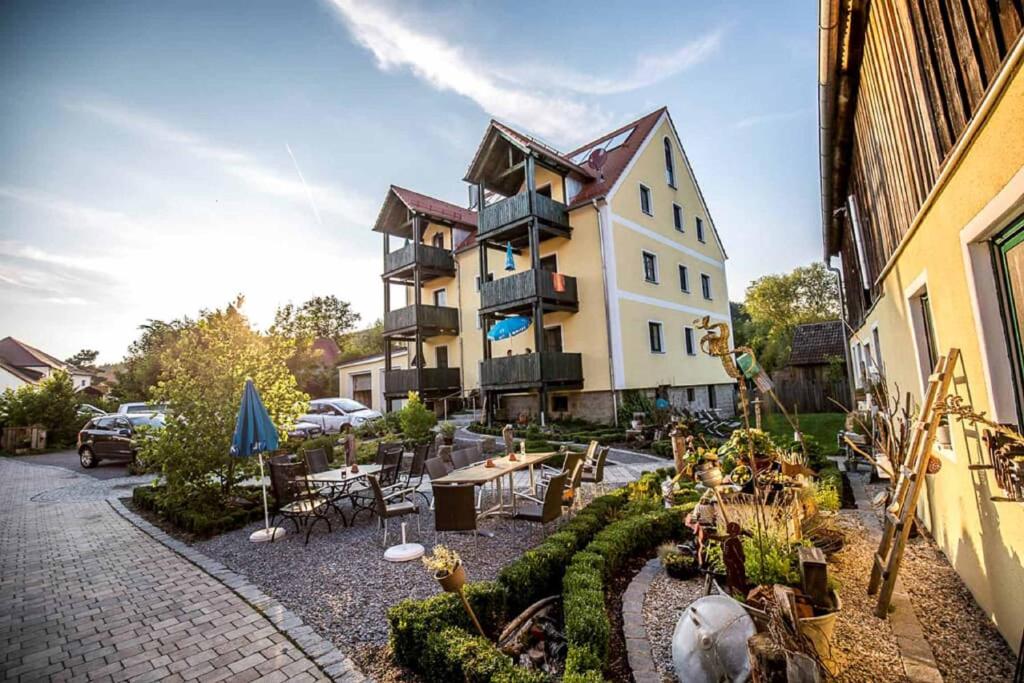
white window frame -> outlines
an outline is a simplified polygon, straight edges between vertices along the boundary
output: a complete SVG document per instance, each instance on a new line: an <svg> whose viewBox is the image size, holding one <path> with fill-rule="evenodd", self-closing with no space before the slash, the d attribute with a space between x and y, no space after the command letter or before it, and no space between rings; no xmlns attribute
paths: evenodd
<svg viewBox="0 0 1024 683"><path fill-rule="evenodd" d="M704 299L710 301L714 300L711 278L710 274L702 272L700 274L702 295ZM707 291L705 294L704 286L705 280L707 283Z"/></svg>
<svg viewBox="0 0 1024 683"><path fill-rule="evenodd" d="M695 357L697 353L696 349L697 345L694 328L689 326L684 326L684 349L687 356Z"/></svg>
<svg viewBox="0 0 1024 683"><path fill-rule="evenodd" d="M672 202L673 210L673 224L676 231L680 233L685 233L685 214L682 205L676 202ZM679 221L677 225L675 221L676 211L678 208Z"/></svg>
<svg viewBox="0 0 1024 683"><path fill-rule="evenodd" d="M650 284L660 284L660 267L657 253L642 248L642 260L643 282ZM646 259L644 257L648 255L653 257L654 271L655 280L651 280L647 278Z"/></svg>
<svg viewBox="0 0 1024 683"><path fill-rule="evenodd" d="M677 189L675 163L671 140L668 135L663 137L663 153L665 165L665 172L666 184L673 189ZM664 155L667 150L668 154Z"/></svg>
<svg viewBox="0 0 1024 683"><path fill-rule="evenodd" d="M650 217L654 217L654 210L653 191L650 187L643 183L638 183L639 187L639 202L642 213ZM649 211L645 211L643 207L643 196L645 189L648 197L648 203Z"/></svg>
<svg viewBox="0 0 1024 683"><path fill-rule="evenodd" d="M447 296L447 287L442 287L437 289L432 292L433 305L439 307L448 307ZM437 304L438 294L443 293L444 303Z"/></svg>
<svg viewBox="0 0 1024 683"><path fill-rule="evenodd" d="M912 335L920 382L922 397L927 390L928 377L932 372L928 359L929 354L927 333L919 299L929 291L928 284L927 271L923 271L904 291L904 302L907 307L908 315L907 320ZM941 351L942 347L938 339L938 331L933 329L935 337L935 347Z"/></svg>
<svg viewBox="0 0 1024 683"><path fill-rule="evenodd" d="M664 355L666 351L664 324L661 320L648 320L647 339L648 337L648 347L651 354ZM651 346L651 337L650 333L651 325L656 325L658 326L660 350L654 350Z"/></svg>
<svg viewBox="0 0 1024 683"><path fill-rule="evenodd" d="M680 281L680 291L687 294L691 294L689 274L689 269L686 264L678 263L677 266L677 273L681 274ZM683 280L685 279L685 287L683 285ZM682 277L685 273L685 278Z"/></svg>
<svg viewBox="0 0 1024 683"><path fill-rule="evenodd" d="M884 369L885 366L882 355L879 327L879 323L875 322L871 328L872 343L873 345L875 356L875 369L879 374L879 375L884 377L885 373Z"/></svg>
<svg viewBox="0 0 1024 683"><path fill-rule="evenodd" d="M695 231L698 241L702 243L706 243L706 229L704 226L704 220L699 216L695 216Z"/></svg>

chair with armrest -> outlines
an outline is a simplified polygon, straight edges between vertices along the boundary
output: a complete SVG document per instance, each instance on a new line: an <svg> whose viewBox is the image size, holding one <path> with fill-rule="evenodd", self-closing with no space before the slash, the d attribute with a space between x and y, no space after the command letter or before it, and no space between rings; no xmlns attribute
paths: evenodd
<svg viewBox="0 0 1024 683"><path fill-rule="evenodd" d="M435 546L438 533L475 531L477 527L476 497L473 485L432 485L435 515Z"/></svg>
<svg viewBox="0 0 1024 683"><path fill-rule="evenodd" d="M512 520L522 520L540 524L545 531L548 524L558 519L562 513L562 498L568 474L562 473L550 478L544 492L543 496L539 498L520 492L513 492L517 499L516 504L516 510Z"/></svg>
<svg viewBox="0 0 1024 683"><path fill-rule="evenodd" d="M596 460L590 469L584 468L581 479L582 483L590 483L595 485L595 490L602 490L604 486L604 470L610 448L607 446L599 448L596 456Z"/></svg>
<svg viewBox="0 0 1024 683"><path fill-rule="evenodd" d="M373 496L373 504L371 511L377 516L379 526L383 528L382 545L386 547L389 519L402 517L408 515L416 515L417 531L419 531L419 508L409 497L414 493L412 489L395 486L386 489L382 487L377 477L370 475L368 479Z"/></svg>
<svg viewBox="0 0 1024 683"><path fill-rule="evenodd" d="M271 520L271 526L275 526L274 522L279 516L285 519L291 519L298 533L306 528L305 543L307 545L312 528L321 520L325 522L330 533L331 527L328 515L331 506L329 500L311 487L306 477L307 471L303 463L271 463L271 480L277 506L276 510Z"/></svg>

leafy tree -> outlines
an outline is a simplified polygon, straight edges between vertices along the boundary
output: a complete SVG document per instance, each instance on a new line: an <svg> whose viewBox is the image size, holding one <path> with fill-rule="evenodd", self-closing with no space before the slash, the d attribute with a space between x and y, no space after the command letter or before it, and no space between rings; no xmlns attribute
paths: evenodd
<svg viewBox="0 0 1024 683"><path fill-rule="evenodd" d="M750 346L753 342L753 330L750 315L747 311L746 306L741 302L730 302L730 311L732 323L733 338L735 346Z"/></svg>
<svg viewBox="0 0 1024 683"><path fill-rule="evenodd" d="M431 430L437 422L436 415L423 404L417 392L409 391L408 400L401 410L399 416L403 434L409 441L421 442L429 438Z"/></svg>
<svg viewBox="0 0 1024 683"><path fill-rule="evenodd" d="M838 283L834 275L826 269L823 263L816 262L807 266L799 267L790 273L768 275L755 280L748 288L743 306L750 322L741 325L742 337L755 349L762 364L767 370L777 369L788 361L793 332L797 325L838 319L840 312Z"/></svg>
<svg viewBox="0 0 1024 683"><path fill-rule="evenodd" d="M294 339L307 339L328 338L334 340L340 347L346 334L350 332L360 319L360 315L351 309L351 304L332 295L313 297L298 307L291 303L278 308L271 330Z"/></svg>
<svg viewBox="0 0 1024 683"><path fill-rule="evenodd" d="M177 341L183 331L194 326L195 322L186 317L168 322L150 319L138 328L142 331L140 337L129 346L128 353L120 367L115 372L116 384L111 391L120 399L126 401L147 401L153 398L152 391L163 372L162 354Z"/></svg>
<svg viewBox="0 0 1024 683"><path fill-rule="evenodd" d="M340 362L359 357L383 353L385 349L383 334L383 319L377 319L371 326L361 330L354 331L348 334L340 346L342 351L339 357Z"/></svg>
<svg viewBox="0 0 1024 683"><path fill-rule="evenodd" d="M93 366L99 354L99 351L88 349L82 349L72 356L66 359L65 362L76 367L83 368L87 368Z"/></svg>
<svg viewBox="0 0 1024 683"><path fill-rule="evenodd" d="M255 460L232 457L229 453L237 412L245 380L252 378L271 417L283 437L307 404L308 396L299 390L286 362L294 353L295 341L279 334L261 334L253 330L239 308L239 300L223 310L205 311L194 325L178 330L175 341L160 355L161 376L152 392L152 399L170 404L166 427L144 442L141 455L145 463L159 469L167 484L164 495L168 504L202 503L228 496L237 480L253 473Z"/></svg>
<svg viewBox="0 0 1024 683"><path fill-rule="evenodd" d="M85 421L78 416L77 410L79 399L75 392L70 375L62 370L57 370L36 385L26 384L16 390L8 389L0 396L0 423L13 427L28 427L38 425L46 428L48 444L60 446L67 445L74 442L79 428Z"/></svg>

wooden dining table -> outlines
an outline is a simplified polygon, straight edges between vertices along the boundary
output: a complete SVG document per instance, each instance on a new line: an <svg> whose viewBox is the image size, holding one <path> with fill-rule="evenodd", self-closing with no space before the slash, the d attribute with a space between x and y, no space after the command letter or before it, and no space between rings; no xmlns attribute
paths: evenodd
<svg viewBox="0 0 1024 683"><path fill-rule="evenodd" d="M531 492L535 490L535 482L534 467L558 455L557 451L534 453L515 453L515 460L510 460L508 455L490 458L491 466L483 462L454 470L446 475L431 482L436 484L485 485L491 482L495 483L497 494L497 504L477 514L480 518L492 515L516 514L516 498L514 494L514 474L524 470L529 470ZM502 481L507 476L511 501L509 505L505 505Z"/></svg>
<svg viewBox="0 0 1024 683"><path fill-rule="evenodd" d="M335 485L347 483L369 475L376 475L381 471L382 466L378 464L364 464L358 466L358 472L352 473L348 467L327 470L322 472L308 474L306 477L307 481L316 484L335 484Z"/></svg>

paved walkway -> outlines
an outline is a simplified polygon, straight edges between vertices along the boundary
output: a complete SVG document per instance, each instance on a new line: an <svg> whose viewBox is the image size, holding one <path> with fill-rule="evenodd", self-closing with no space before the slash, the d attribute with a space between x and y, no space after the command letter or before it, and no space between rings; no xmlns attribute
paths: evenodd
<svg viewBox="0 0 1024 683"><path fill-rule="evenodd" d="M0 457L0 680L146 681L229 680L303 681L330 680L321 669L268 618L227 586L148 535L114 511L106 499L124 496L139 477L99 481L67 470L32 465Z"/></svg>

